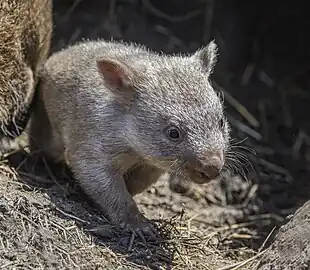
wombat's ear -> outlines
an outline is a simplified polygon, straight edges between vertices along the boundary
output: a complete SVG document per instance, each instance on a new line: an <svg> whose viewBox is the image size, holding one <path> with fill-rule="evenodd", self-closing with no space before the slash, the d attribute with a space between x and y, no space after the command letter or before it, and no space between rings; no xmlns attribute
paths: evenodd
<svg viewBox="0 0 310 270"><path fill-rule="evenodd" d="M100 59L98 60L97 61L97 66L99 71L101 75L104 79L107 82L112 86L110 90L115 90L119 93L123 91L127 92L133 90L133 89L134 88L130 87L133 83L136 75L136 72L130 67L124 63L120 61L116 60L104 59Z"/></svg>
<svg viewBox="0 0 310 270"><path fill-rule="evenodd" d="M212 40L209 44L200 50L197 51L194 55L194 57L197 57L201 61L203 66L204 66L206 72L209 76L213 71L214 67L217 61L217 57L218 49L216 44L214 40Z"/></svg>

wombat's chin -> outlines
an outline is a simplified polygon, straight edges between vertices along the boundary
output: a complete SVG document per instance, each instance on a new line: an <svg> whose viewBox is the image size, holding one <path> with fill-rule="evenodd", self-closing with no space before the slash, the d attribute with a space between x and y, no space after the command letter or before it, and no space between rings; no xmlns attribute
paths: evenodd
<svg viewBox="0 0 310 270"><path fill-rule="evenodd" d="M197 184L205 184L210 182L211 181L215 180L217 178L210 178L203 174L199 172L191 171L187 171L186 173L188 180L193 182Z"/></svg>

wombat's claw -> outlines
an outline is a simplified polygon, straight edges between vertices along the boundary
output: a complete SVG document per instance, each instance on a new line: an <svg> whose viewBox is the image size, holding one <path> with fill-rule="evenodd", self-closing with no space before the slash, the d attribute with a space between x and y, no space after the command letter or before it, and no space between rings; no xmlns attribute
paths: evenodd
<svg viewBox="0 0 310 270"><path fill-rule="evenodd" d="M144 237L148 237L152 239L153 240L158 240L159 238L159 234L155 227L150 223L148 222L140 222L142 223L132 224L124 224L120 225L124 228L124 230L132 232L140 238L145 245L146 243L146 238Z"/></svg>
<svg viewBox="0 0 310 270"><path fill-rule="evenodd" d="M146 244L146 240L143 233L142 232L139 228L134 231L132 232L138 235L144 244Z"/></svg>

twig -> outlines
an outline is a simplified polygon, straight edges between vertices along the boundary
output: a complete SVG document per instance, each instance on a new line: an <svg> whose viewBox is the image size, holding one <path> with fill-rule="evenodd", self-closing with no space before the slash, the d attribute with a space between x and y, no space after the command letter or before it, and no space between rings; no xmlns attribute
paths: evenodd
<svg viewBox="0 0 310 270"><path fill-rule="evenodd" d="M127 250L129 253L132 249L135 237L135 233L133 231L131 237Z"/></svg>
<svg viewBox="0 0 310 270"><path fill-rule="evenodd" d="M190 12L186 14L179 16L170 16L153 6L153 4L148 0L141 0L142 3L146 9L147 9L157 16L170 22L176 23L186 21L191 19L203 13L204 11L200 9L195 11Z"/></svg>
<svg viewBox="0 0 310 270"><path fill-rule="evenodd" d="M63 17L64 19L68 19L77 7L83 0L75 0L74 2Z"/></svg>
<svg viewBox="0 0 310 270"><path fill-rule="evenodd" d="M217 229L218 232L228 230L241 228L256 224L256 221L259 220L267 220L272 218L280 222L284 221L282 220L284 219L277 216L278 215L270 214L260 214L262 215L250 216L248 218L249 221L227 225L221 227Z"/></svg>
<svg viewBox="0 0 310 270"><path fill-rule="evenodd" d="M307 143L305 144L310 145L310 138L304 131L300 130L296 139L292 147L292 156L296 158L298 158L300 153L300 149L301 149L303 143Z"/></svg>
<svg viewBox="0 0 310 270"><path fill-rule="evenodd" d="M267 242L268 241L275 230L276 228L276 226L274 227L273 228L268 235L262 244L258 251L259 252L261 252L264 248Z"/></svg>
<svg viewBox="0 0 310 270"><path fill-rule="evenodd" d="M301 131L299 131L298 135L292 147L292 155L295 159L299 159L298 158L300 154L300 150L304 141L304 133Z"/></svg>
<svg viewBox="0 0 310 270"><path fill-rule="evenodd" d="M249 191L247 195L242 204L242 207L246 207L250 201L254 196L256 192L258 189L258 185L256 184L254 184Z"/></svg>
<svg viewBox="0 0 310 270"><path fill-rule="evenodd" d="M226 266L219 269L217 270L236 270L241 267L244 266L250 262L251 262L263 255L266 251L265 249L264 251L263 251L248 259L242 262L231 264L233 265Z"/></svg>
<svg viewBox="0 0 310 270"><path fill-rule="evenodd" d="M49 180L37 175L31 174L33 173L29 173L22 171L20 171L19 174L20 175L24 177L27 177L33 180L37 183L40 184L38 183L44 184L51 183L53 182Z"/></svg>
<svg viewBox="0 0 310 270"><path fill-rule="evenodd" d="M24 214L19 211L16 211L17 214L21 216L21 217L25 219L30 223L36 228L40 227L39 226L38 224L33 221Z"/></svg>
<svg viewBox="0 0 310 270"><path fill-rule="evenodd" d="M276 228L275 226L270 232L264 241L261 246L258 250L258 252L261 252L264 248L267 242L270 238ZM259 267L260 261L258 261L253 268L253 269L257 269L258 265Z"/></svg>
<svg viewBox="0 0 310 270"><path fill-rule="evenodd" d="M258 78L268 86L271 88L275 86L275 84L274 80L271 79L265 71L261 70L259 71L258 72Z"/></svg>
<svg viewBox="0 0 310 270"><path fill-rule="evenodd" d="M48 164L44 157L42 157L42 160L48 173L51 178L53 182L55 182L56 185L64 191L66 195L69 195L68 191L58 182L56 178L52 172L52 171L48 165Z"/></svg>
<svg viewBox="0 0 310 270"><path fill-rule="evenodd" d="M268 219L272 219L270 218L274 219L278 222L281 222L285 219L280 216L275 214L265 213L267 214L263 214L251 216L248 217L248 220L254 221L257 220Z"/></svg>
<svg viewBox="0 0 310 270"><path fill-rule="evenodd" d="M268 123L266 110L267 102L269 102L270 101L263 100L258 102L258 108L260 116L261 128L262 133L265 140L268 141L269 133Z"/></svg>
<svg viewBox="0 0 310 270"><path fill-rule="evenodd" d="M62 214L75 220L81 222L85 224L85 223L88 224L86 223L90 223L73 215L65 212L60 209L56 207L55 206L55 210L56 210Z"/></svg>
<svg viewBox="0 0 310 270"><path fill-rule="evenodd" d="M247 86L252 76L256 66L255 63L251 63L253 62L249 63L248 64L245 69L243 73L243 75L241 80L241 84L243 87Z"/></svg>
<svg viewBox="0 0 310 270"><path fill-rule="evenodd" d="M293 181L293 177L292 176L289 172L289 171L279 166L268 161L261 158L257 160L259 161L259 163L264 166L277 173L284 175L288 178L287 182L291 182Z"/></svg>
<svg viewBox="0 0 310 270"><path fill-rule="evenodd" d="M1 269L4 269L9 266L15 263L13 262L9 262L1 266Z"/></svg>
<svg viewBox="0 0 310 270"><path fill-rule="evenodd" d="M224 93L226 101L240 113L249 123L252 127L256 128L260 127L260 123L258 121L244 106L231 95L219 85L215 82L213 82L213 85L217 88Z"/></svg>
<svg viewBox="0 0 310 270"><path fill-rule="evenodd" d="M241 131L245 133L258 141L261 141L263 137L262 136L262 135L257 132L244 124L232 116L228 114L227 115L231 124Z"/></svg>

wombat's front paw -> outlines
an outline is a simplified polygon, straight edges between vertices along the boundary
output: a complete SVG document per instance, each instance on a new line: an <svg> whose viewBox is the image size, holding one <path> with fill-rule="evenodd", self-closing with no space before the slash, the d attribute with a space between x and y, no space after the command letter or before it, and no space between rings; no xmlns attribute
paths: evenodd
<svg viewBox="0 0 310 270"><path fill-rule="evenodd" d="M126 221L121 223L121 227L125 229L127 231L133 232L140 237L143 242L146 243L146 238L150 238L153 240L158 240L160 237L157 229L154 224L151 223L151 221L147 220L140 212L139 215L130 215Z"/></svg>
<svg viewBox="0 0 310 270"><path fill-rule="evenodd" d="M94 233L99 236L104 237L111 237L114 235L113 230L116 228L113 226L113 222L116 226L120 226L121 229L123 229L123 232L128 232L133 233L137 236L145 243L146 243L146 238L153 240L157 241L156 240L160 239L160 236L155 226L141 214L139 215L141 216L129 217L127 218L125 222L119 222L113 221L112 224L106 225L101 225L93 227L88 229L88 231Z"/></svg>

